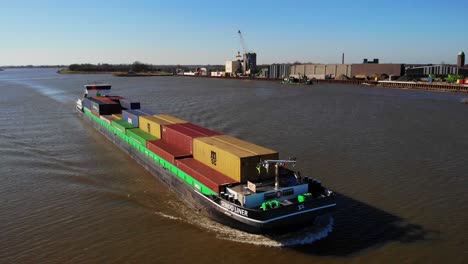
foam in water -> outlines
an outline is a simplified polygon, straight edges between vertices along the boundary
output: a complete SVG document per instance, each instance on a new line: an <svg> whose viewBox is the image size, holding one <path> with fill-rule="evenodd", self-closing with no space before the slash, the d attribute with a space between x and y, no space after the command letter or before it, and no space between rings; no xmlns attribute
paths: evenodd
<svg viewBox="0 0 468 264"><path fill-rule="evenodd" d="M154 212L154 214L159 215L159 216L173 220L183 220L183 219L179 217L166 214L162 212Z"/></svg>
<svg viewBox="0 0 468 264"><path fill-rule="evenodd" d="M318 240L325 238L333 229L334 219L330 216L319 217L312 225L295 231L280 235L265 235L253 234L234 229L216 222L203 216L198 214L188 207L177 204L179 212L182 212L182 218L173 216L163 215L168 218L180 220L202 228L215 233L217 238L231 241L239 243L244 243L269 247L290 247L310 244Z"/></svg>
<svg viewBox="0 0 468 264"><path fill-rule="evenodd" d="M61 102L74 101L74 98L63 91L56 88L35 84L34 85L28 84L28 87L32 88L42 94L56 101Z"/></svg>

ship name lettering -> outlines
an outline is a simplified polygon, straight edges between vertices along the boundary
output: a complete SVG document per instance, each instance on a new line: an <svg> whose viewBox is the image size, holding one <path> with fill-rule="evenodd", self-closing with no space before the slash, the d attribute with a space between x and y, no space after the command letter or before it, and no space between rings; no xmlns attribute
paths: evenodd
<svg viewBox="0 0 468 264"><path fill-rule="evenodd" d="M221 206L233 212L241 215L244 216L248 217L248 211L244 209L237 207L224 201L221 201Z"/></svg>

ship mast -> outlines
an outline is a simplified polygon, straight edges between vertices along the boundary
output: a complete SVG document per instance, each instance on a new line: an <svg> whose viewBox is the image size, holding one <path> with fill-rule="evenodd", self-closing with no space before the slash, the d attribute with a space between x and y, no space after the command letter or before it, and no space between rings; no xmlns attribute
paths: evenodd
<svg viewBox="0 0 468 264"><path fill-rule="evenodd" d="M265 160L260 162L259 165L260 166L264 167L268 171L270 164L275 166L275 190L278 190L279 188L279 168L280 166L284 166L286 164L291 164L295 165L296 161L296 160L294 157L293 159L285 160Z"/></svg>

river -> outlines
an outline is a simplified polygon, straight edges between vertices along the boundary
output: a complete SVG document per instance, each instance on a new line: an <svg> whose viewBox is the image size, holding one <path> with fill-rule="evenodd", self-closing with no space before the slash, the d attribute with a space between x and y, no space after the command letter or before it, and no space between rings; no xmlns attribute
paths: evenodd
<svg viewBox="0 0 468 264"><path fill-rule="evenodd" d="M283 85L272 82L173 77L120 78L109 75L59 75L52 69L8 69L0 72L1 105L0 128L0 263L11 263L304 263L468 263L468 221L468 105L461 103L468 95L329 84L306 86ZM301 174L314 176L339 194L333 226L316 233L269 237L247 234L221 226L190 211L172 192L75 114L74 102L83 92L83 85L92 82L112 83L115 94L141 101L143 108L173 115L217 131L235 136L279 151L282 157L296 156Z"/></svg>

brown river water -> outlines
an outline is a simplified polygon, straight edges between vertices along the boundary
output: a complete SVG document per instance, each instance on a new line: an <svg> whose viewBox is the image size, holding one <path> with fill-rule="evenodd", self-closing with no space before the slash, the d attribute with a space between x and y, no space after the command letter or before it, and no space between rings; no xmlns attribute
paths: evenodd
<svg viewBox="0 0 468 264"><path fill-rule="evenodd" d="M468 105L461 103L468 95L328 84L308 86L283 85L273 82L205 79L185 77L120 78L107 75L60 75L49 69L7 70L0 72L0 263L315 263L468 263ZM144 108L173 115L190 121L279 151L281 157L296 156L301 173L321 179L324 184L339 193L333 222L319 230L306 230L281 236L263 236L246 234L217 224L194 213L154 177L77 116L74 110L75 99L83 93L83 85L96 80L113 84L113 93L141 101Z"/></svg>

